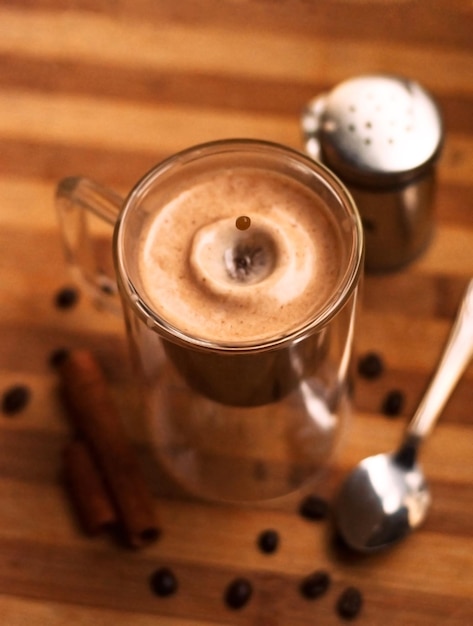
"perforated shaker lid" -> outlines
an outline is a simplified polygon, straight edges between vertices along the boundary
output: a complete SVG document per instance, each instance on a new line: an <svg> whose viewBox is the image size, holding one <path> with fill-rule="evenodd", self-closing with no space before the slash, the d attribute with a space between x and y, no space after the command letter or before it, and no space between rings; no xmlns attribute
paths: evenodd
<svg viewBox="0 0 473 626"><path fill-rule="evenodd" d="M443 130L440 112L432 97L416 82L400 77L384 75L366 75L350 79L338 85L330 92L312 100L303 114L302 122L307 152L315 158L319 158L330 167L342 178L357 183L380 185L403 182L416 176L435 161L440 153L443 137Z"/></svg>

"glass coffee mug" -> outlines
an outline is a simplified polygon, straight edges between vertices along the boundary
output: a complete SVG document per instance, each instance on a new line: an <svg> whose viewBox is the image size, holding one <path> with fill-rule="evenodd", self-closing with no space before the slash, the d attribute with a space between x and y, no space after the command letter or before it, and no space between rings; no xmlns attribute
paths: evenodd
<svg viewBox="0 0 473 626"><path fill-rule="evenodd" d="M219 500L246 501L274 498L290 493L316 477L331 461L350 410L349 377L357 293L362 272L363 246L361 222L351 196L337 178L322 165L289 148L269 142L231 139L194 146L158 164L138 182L126 199L86 178L67 178L59 183L56 198L68 260L82 285L103 305L123 311L134 369L133 387L140 404L131 419L140 421L157 462L184 488L196 495ZM113 247L114 272L105 272L88 230L88 221L93 213L114 228Z"/></svg>

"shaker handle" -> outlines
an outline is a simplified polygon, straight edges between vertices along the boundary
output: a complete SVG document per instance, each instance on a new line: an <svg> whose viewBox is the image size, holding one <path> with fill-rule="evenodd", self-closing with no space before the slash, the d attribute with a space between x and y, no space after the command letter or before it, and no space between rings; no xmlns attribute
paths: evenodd
<svg viewBox="0 0 473 626"><path fill-rule="evenodd" d="M322 116L325 110L327 94L320 94L308 102L304 108L301 115L301 123L303 144L308 155L315 161L321 161L321 148L319 135L320 135Z"/></svg>
<svg viewBox="0 0 473 626"><path fill-rule="evenodd" d="M78 284L89 294L97 305L117 314L121 311L118 295L117 283L111 262L105 263L104 255L100 253L100 240L93 238L90 231L90 218L94 216L111 227L115 225L123 204L122 196L85 177L69 177L60 181L56 190L55 201L62 233L66 259Z"/></svg>

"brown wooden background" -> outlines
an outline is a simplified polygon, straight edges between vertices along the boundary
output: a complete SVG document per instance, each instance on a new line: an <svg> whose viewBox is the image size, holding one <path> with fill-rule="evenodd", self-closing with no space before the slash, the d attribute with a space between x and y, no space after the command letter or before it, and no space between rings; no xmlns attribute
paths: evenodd
<svg viewBox="0 0 473 626"><path fill-rule="evenodd" d="M297 515L297 500L251 508L211 505L174 494L163 484L156 502L165 532L157 544L136 554L104 538L86 539L77 527L58 478L62 445L68 436L57 394L57 377L47 362L52 349L85 345L97 353L118 396L127 373L122 324L93 309L85 298L68 312L54 307L55 292L71 281L64 265L52 198L56 181L69 174L87 174L123 192L145 171L163 157L197 142L229 136L259 137L301 148L298 114L307 99L343 79L367 71L397 72L415 78L435 94L444 112L448 140L439 167L438 226L433 244L422 258L401 273L366 279L363 311L358 324L358 351L378 350L386 361L386 372L377 382L358 381L355 417L336 471L318 492L330 498L342 474L364 456L394 447L422 392L441 349L464 286L473 273L473 9L470 0L394 1L326 0L2 0L0 14L0 392L15 384L28 384L34 393L26 410L14 417L0 416L0 617L3 626L113 624L117 626L251 624L263 626L342 623L333 610L338 593L349 583L360 587L366 602L357 622L368 625L465 625L473 622L473 369L463 379L422 456L433 488L433 506L425 526L393 551L368 558L347 558L332 547L329 525L310 523ZM256 591L249 606L236 614L222 603L222 589L237 574L252 578ZM302 576L323 567L333 576L333 586L325 597L312 604L301 600L296 588ZM177 596L163 600L150 594L147 579L160 564L175 568L181 586ZM389 420L379 412L384 392L396 387L406 391L407 404L400 419ZM280 551L268 558L255 549L255 536L266 527L278 528L282 539Z"/></svg>

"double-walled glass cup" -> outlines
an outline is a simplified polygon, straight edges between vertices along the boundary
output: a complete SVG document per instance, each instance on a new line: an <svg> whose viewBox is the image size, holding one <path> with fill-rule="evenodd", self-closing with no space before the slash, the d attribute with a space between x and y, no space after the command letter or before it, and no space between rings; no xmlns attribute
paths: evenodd
<svg viewBox="0 0 473 626"><path fill-rule="evenodd" d="M356 304L363 259L362 231L359 216L349 192L328 169L292 149L268 142L235 139L202 144L179 153L157 165L138 182L125 200L87 178L67 178L59 183L56 197L68 260L82 285L104 304L117 304L112 294L118 290L134 368L133 386L140 406L128 419L139 420L156 461L182 486L194 494L218 500L249 501L278 497L296 490L328 466L336 449L350 408L349 379ZM149 220L209 174L241 170L257 176L270 174L300 186L318 198L309 211L325 210L340 244L334 250L337 271L333 284L321 303L300 322L290 324L272 335L263 331L260 338L241 339L232 333L214 340L197 329L189 333L156 308L145 287L139 249ZM114 276L104 272L101 259L95 255L87 224L91 213L114 226L113 244ZM212 298L215 311L224 312L226 296ZM227 251L216 261L225 267ZM213 225L210 213L204 226ZM157 246L168 246L170 241L162 240ZM192 216L183 214L186 223Z"/></svg>

